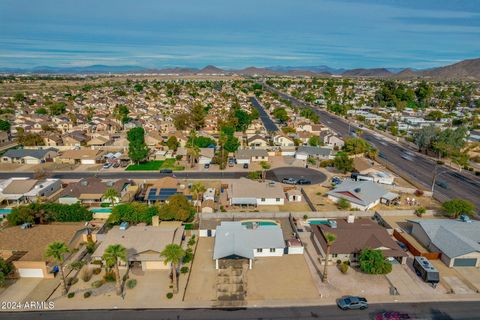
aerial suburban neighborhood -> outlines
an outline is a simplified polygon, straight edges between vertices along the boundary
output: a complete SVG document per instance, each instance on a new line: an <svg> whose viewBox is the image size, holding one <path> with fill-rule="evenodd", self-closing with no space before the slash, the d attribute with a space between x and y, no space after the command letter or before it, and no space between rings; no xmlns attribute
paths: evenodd
<svg viewBox="0 0 480 320"><path fill-rule="evenodd" d="M0 149L0 318L13 319L366 319L480 319L480 65L478 41L480 7L467 1L326 1L294 3L283 1L206 2L202 4L110 1L92 3L88 0L77 4L42 2L23 6L23 1L0 3Z"/></svg>

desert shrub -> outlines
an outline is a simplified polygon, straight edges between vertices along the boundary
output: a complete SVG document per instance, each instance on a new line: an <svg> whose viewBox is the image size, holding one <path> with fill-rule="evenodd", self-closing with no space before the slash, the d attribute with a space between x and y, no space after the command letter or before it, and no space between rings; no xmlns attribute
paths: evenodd
<svg viewBox="0 0 480 320"><path fill-rule="evenodd" d="M170 292L166 294L166 296L168 299L172 299L173 298L173 294L174 293Z"/></svg>
<svg viewBox="0 0 480 320"><path fill-rule="evenodd" d="M387 274L391 272L392 268L391 263L386 260L381 250L365 249L361 251L358 259L360 264L361 271L370 274Z"/></svg>
<svg viewBox="0 0 480 320"><path fill-rule="evenodd" d="M88 282L91 278L92 277L92 273L88 268L84 268L81 272L80 277L84 282Z"/></svg>
<svg viewBox="0 0 480 320"><path fill-rule="evenodd" d="M126 287L129 289L133 289L137 284L137 280L135 279L129 279L126 283Z"/></svg>
<svg viewBox="0 0 480 320"><path fill-rule="evenodd" d="M185 252L185 256L183 258L183 263L188 263L192 261L193 259L193 252L191 248L188 248Z"/></svg>
<svg viewBox="0 0 480 320"><path fill-rule="evenodd" d="M92 264L102 266L103 264L104 263L100 260L95 260L90 263Z"/></svg>
<svg viewBox="0 0 480 320"><path fill-rule="evenodd" d="M70 294L69 292L67 296L69 299L74 297L75 295L75 293L74 292L70 292Z"/></svg>
<svg viewBox="0 0 480 320"><path fill-rule="evenodd" d="M96 280L98 281L94 281L92 284L92 287L95 288L100 288L104 283L104 281L102 280Z"/></svg>
<svg viewBox="0 0 480 320"><path fill-rule="evenodd" d="M189 268L186 266L185 266L181 268L180 271L182 274L185 274L189 272Z"/></svg>
<svg viewBox="0 0 480 320"><path fill-rule="evenodd" d="M224 206L222 204L220 207L220 211L222 212L226 212L226 210Z"/></svg>
<svg viewBox="0 0 480 320"><path fill-rule="evenodd" d="M88 292L85 292L83 296L85 297L83 298L89 298L91 296L91 292L90 291L86 291Z"/></svg>
<svg viewBox="0 0 480 320"><path fill-rule="evenodd" d="M95 250L95 242L91 241L93 240L88 240L87 245L86 243L86 247L87 253L92 254ZM94 263L99 262L99 264L102 264L102 262L101 260L97 260L91 263Z"/></svg>
<svg viewBox="0 0 480 320"><path fill-rule="evenodd" d="M66 281L68 286L71 286L77 283L78 282L78 278L75 277L71 277L66 280L68 281Z"/></svg>
<svg viewBox="0 0 480 320"><path fill-rule="evenodd" d="M338 200L336 204L338 208L338 209L342 210L346 210L350 209L351 205L350 202L345 199L342 198Z"/></svg>
<svg viewBox="0 0 480 320"><path fill-rule="evenodd" d="M75 261L70 264L71 269L75 270L79 270L82 269L82 268L85 264L85 262L80 260L81 261Z"/></svg>
<svg viewBox="0 0 480 320"><path fill-rule="evenodd" d="M340 271L344 274L346 274L348 272L349 266L347 263L344 262L339 265Z"/></svg>
<svg viewBox="0 0 480 320"><path fill-rule="evenodd" d="M419 207L415 209L415 214L420 217L424 214L425 214L426 210L424 207Z"/></svg>
<svg viewBox="0 0 480 320"><path fill-rule="evenodd" d="M337 265L340 265L342 262L339 258L336 262Z"/></svg>
<svg viewBox="0 0 480 320"><path fill-rule="evenodd" d="M116 278L115 273L112 271L108 272L107 271L103 277L104 281L107 282L115 282Z"/></svg>
<svg viewBox="0 0 480 320"><path fill-rule="evenodd" d="M193 235L192 237L188 242L188 246L194 246L196 242L195 238L194 237Z"/></svg>
<svg viewBox="0 0 480 320"><path fill-rule="evenodd" d="M303 217L304 220L307 220L308 219L308 215L306 213Z"/></svg>
<svg viewBox="0 0 480 320"><path fill-rule="evenodd" d="M419 190L417 189L414 194L415 196L420 197L424 195L424 192L421 190Z"/></svg>
<svg viewBox="0 0 480 320"><path fill-rule="evenodd" d="M93 274L96 275L100 274L101 272L101 268L96 268L94 269L93 270Z"/></svg>

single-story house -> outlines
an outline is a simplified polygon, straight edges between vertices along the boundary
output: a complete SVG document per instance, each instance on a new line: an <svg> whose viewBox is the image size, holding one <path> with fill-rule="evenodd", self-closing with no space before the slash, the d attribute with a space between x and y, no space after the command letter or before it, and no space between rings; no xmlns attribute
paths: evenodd
<svg viewBox="0 0 480 320"><path fill-rule="evenodd" d="M293 138L287 136L281 135L276 135L275 137L274 135L273 141L276 146L286 147L291 146L295 146L295 143Z"/></svg>
<svg viewBox="0 0 480 320"><path fill-rule="evenodd" d="M59 162L63 163L74 164L78 164L93 165L101 161L102 157L103 151L99 150L83 149L76 150L68 150L64 152L57 158Z"/></svg>
<svg viewBox="0 0 480 320"><path fill-rule="evenodd" d="M279 206L284 205L285 198L285 194L281 185L270 181L264 182L253 181L245 178L234 180L229 186L227 190L227 195L230 205L235 206L247 206L270 205L277 205Z"/></svg>
<svg viewBox="0 0 480 320"><path fill-rule="evenodd" d="M250 164L251 162L255 162L268 161L269 157L268 158L268 153L266 150L260 149L241 149L236 151L235 157L238 164Z"/></svg>
<svg viewBox="0 0 480 320"><path fill-rule="evenodd" d="M46 225L35 225L31 228L27 228L23 229L19 226L8 227L3 229L0 233L0 257L7 261L12 262L17 272L18 276L28 278L54 278L54 274L52 270L56 263L52 261L48 261L44 256L45 251L50 243L57 241L64 242L72 249L73 244L78 242L85 228L83 221L82 223L54 223Z"/></svg>
<svg viewBox="0 0 480 320"><path fill-rule="evenodd" d="M465 222L460 220L442 219L423 219L421 220L407 220L411 226L411 235L426 248L433 252L440 252L442 261L449 267L480 267L480 221L472 220Z"/></svg>
<svg viewBox="0 0 480 320"><path fill-rule="evenodd" d="M10 149L5 152L2 157L2 162L10 163L29 164L39 164L48 161L52 161L57 155L57 149L50 148L46 149Z"/></svg>
<svg viewBox="0 0 480 320"><path fill-rule="evenodd" d="M199 164L201 165L210 164L212 161L214 157L215 153L215 149L213 148L200 148L200 155L198 161Z"/></svg>
<svg viewBox="0 0 480 320"><path fill-rule="evenodd" d="M105 190L112 188L120 195L113 201L117 204L128 191L128 187L132 185L132 180L122 179L114 181L109 180L104 182L101 178L91 177L89 178L85 178L77 182L73 182L67 185L60 193L58 200L59 203L66 204L71 204L79 202L86 204L98 204L104 202L110 202L110 200L104 198Z"/></svg>
<svg viewBox="0 0 480 320"><path fill-rule="evenodd" d="M344 146L344 142L341 138L336 135L329 132L324 131L320 133L320 138L324 145L331 147L336 147L340 148Z"/></svg>
<svg viewBox="0 0 480 320"><path fill-rule="evenodd" d="M145 186L145 192L143 196L142 195L139 197L151 204L158 202L164 202L168 200L172 196L178 194L184 194L184 190L179 189L179 183L177 179L172 177L166 177L156 180L149 184ZM191 199L191 195L187 195L187 198Z"/></svg>
<svg viewBox="0 0 480 320"><path fill-rule="evenodd" d="M98 247L92 255L92 259L97 260L101 260L104 253L108 246L115 244L119 244L123 246L127 249L127 258L129 266L139 265L144 270L161 270L170 268L170 264L165 262L163 257L160 254L168 244L174 244L181 245L184 229L181 222L172 221L174 222L165 222L155 223L151 226L141 224L134 226L130 226L123 230L116 226L109 230Z"/></svg>
<svg viewBox="0 0 480 320"><path fill-rule="evenodd" d="M303 146L299 146L295 154L295 158L301 160L306 160L309 158L314 158L322 160L334 159L334 152L331 148L323 147Z"/></svg>
<svg viewBox="0 0 480 320"><path fill-rule="evenodd" d="M25 178L10 178L5 180L0 180L0 203L5 202L8 204L16 203L17 204L32 202L36 202L40 198L47 198L61 189L62 185L60 179L48 179L40 180Z"/></svg>
<svg viewBox="0 0 480 320"><path fill-rule="evenodd" d="M268 142L267 139L260 135L254 135L248 138L247 139L247 144L249 147L258 148L265 148L268 146Z"/></svg>
<svg viewBox="0 0 480 320"><path fill-rule="evenodd" d="M363 211L366 211L378 205L383 199L388 202L398 197L398 195L389 191L380 185L371 181L358 181L346 180L327 193L329 199L336 203L341 199L344 199L351 203L352 208L356 208Z"/></svg>
<svg viewBox="0 0 480 320"><path fill-rule="evenodd" d="M262 257L283 256L286 245L280 225L270 225L266 226L262 225L250 225L240 222L222 221L220 225L216 228L214 249L213 258L216 264L216 269L219 269L219 259L249 259L249 267L251 270L254 258Z"/></svg>
<svg viewBox="0 0 480 320"><path fill-rule="evenodd" d="M370 219L362 218L356 218L352 215L346 219L341 219L327 220L330 223L314 225L310 225L312 230L311 239L317 252L325 259L327 245L325 237L327 233L333 234L337 237L331 248L330 255L328 258L328 262L345 261L356 262L359 254L363 249L377 249L382 251L383 255L387 258L393 258L404 265L408 255L402 250L385 229Z"/></svg>

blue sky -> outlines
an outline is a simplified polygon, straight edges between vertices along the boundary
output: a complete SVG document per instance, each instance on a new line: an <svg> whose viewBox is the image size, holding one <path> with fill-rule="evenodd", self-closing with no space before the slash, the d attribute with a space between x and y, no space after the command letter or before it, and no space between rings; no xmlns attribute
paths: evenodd
<svg viewBox="0 0 480 320"><path fill-rule="evenodd" d="M215 0L135 0L74 0L0 0L0 67L69 66L86 66L95 64L114 65L134 65L159 68L176 66L185 67L201 67L210 64L226 68L237 68L251 66L309 66L326 65L339 68L374 67L403 67L426 68L453 63L463 59L480 57L480 1L474 0Z"/></svg>

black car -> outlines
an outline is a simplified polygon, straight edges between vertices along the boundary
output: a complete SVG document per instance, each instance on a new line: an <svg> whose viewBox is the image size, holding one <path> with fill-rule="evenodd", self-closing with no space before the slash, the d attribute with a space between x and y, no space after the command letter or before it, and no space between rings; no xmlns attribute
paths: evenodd
<svg viewBox="0 0 480 320"><path fill-rule="evenodd" d="M249 167L249 166L246 162L244 165L243 163L243 168L246 169L250 168Z"/></svg>
<svg viewBox="0 0 480 320"><path fill-rule="evenodd" d="M298 180L297 183L299 185L310 185L311 183L311 181L307 179L302 178Z"/></svg>
<svg viewBox="0 0 480 320"><path fill-rule="evenodd" d="M173 170L171 169L162 169L161 168L160 173L169 174L173 173Z"/></svg>

